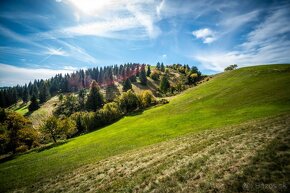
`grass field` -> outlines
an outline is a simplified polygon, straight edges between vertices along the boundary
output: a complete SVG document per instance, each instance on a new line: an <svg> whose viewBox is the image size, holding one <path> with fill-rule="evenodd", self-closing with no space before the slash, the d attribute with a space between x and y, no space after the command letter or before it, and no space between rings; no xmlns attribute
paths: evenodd
<svg viewBox="0 0 290 193"><path fill-rule="evenodd" d="M79 137L71 140L65 144L39 153L35 152L20 156L13 160L0 164L0 189L4 191L27 187L33 189L34 183L38 182L43 185L47 182L51 182L51 178L61 179L61 175L68 175L73 172L88 164L94 164L103 159L145 146L172 139L179 136L190 133L202 132L207 129L223 128L229 125L234 125L264 117L268 117L290 112L290 65L267 65L244 68L230 72L223 73L216 76L211 80L195 88L190 89L178 96L173 98L169 104L147 110L139 115L133 116L127 116L116 123L97 131ZM241 138L241 140L247 140L247 138ZM209 145L210 141L204 145ZM223 133L223 129L219 130Z"/></svg>
<svg viewBox="0 0 290 193"><path fill-rule="evenodd" d="M42 181L36 183L32 186L21 189L21 191L30 192L38 191L43 192L273 192L286 192L288 187L290 187L290 157L288 156L290 152L290 114L270 118L252 121L238 125L218 129L201 131L149 146L110 157L94 164L88 164L77 169L67 174L61 175ZM276 187L272 187L275 183Z"/></svg>

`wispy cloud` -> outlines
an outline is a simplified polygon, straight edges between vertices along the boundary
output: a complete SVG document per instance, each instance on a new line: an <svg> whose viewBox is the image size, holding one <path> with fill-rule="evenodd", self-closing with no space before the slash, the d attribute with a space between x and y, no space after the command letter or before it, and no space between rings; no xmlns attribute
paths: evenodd
<svg viewBox="0 0 290 193"><path fill-rule="evenodd" d="M9 47L9 49L6 48L8 47L0 47L0 53L4 53L12 55L18 54L19 55L30 55L28 54L37 55L43 56L43 58L37 63L40 64L49 59L50 57L55 56L65 56L63 57L69 56L80 61L91 63L95 64L97 61L94 57L89 54L82 48L78 46L74 45L72 45L55 37L50 34L47 34L51 40L51 44L57 43L62 45L63 47L57 48L59 49L54 48L51 46L45 46L38 42L39 39L36 38L34 34L30 36L26 36L20 35L9 29L5 27L0 25L0 30L1 34L7 37L12 39L14 41L22 43L27 44L42 50L35 51L35 48L15 48ZM67 52L64 48L68 49Z"/></svg>
<svg viewBox="0 0 290 193"><path fill-rule="evenodd" d="M269 15L249 33L245 42L236 47L235 51L223 52L219 52L202 54L198 54L194 56L194 60L195 59L202 63L205 69L209 69L215 71L222 71L227 66L231 64L237 64L240 66L245 66L262 64L277 63L290 63L290 57L289 55L290 51L290 41L289 37L290 29L288 26L290 15L289 10L289 6L285 8L279 8L274 11L270 11Z"/></svg>
<svg viewBox="0 0 290 193"><path fill-rule="evenodd" d="M36 69L23 68L10 65L6 64L0 63L0 86L10 86L19 84L22 85L29 82L34 80L35 79L47 79L57 74L63 73L62 74L74 72L72 71L76 69L64 69L60 70L50 69L46 69L42 68Z"/></svg>
<svg viewBox="0 0 290 193"><path fill-rule="evenodd" d="M120 32L124 30L127 30L136 28L140 28L142 26L134 19L136 18L128 18L120 19L122 18L117 18L110 21L95 22L84 24L79 25L62 29L63 30L52 32L52 35L58 37L65 37L86 36L96 36L116 38L120 38L122 36L116 36L119 34L115 32Z"/></svg>
<svg viewBox="0 0 290 193"><path fill-rule="evenodd" d="M45 47L38 43L32 41L28 38L18 34L11 30L1 25L0 24L0 29L1 35L6 36L6 37L12 39L10 40L16 41L27 44L40 48L45 48Z"/></svg>
<svg viewBox="0 0 290 193"><path fill-rule="evenodd" d="M111 38L122 39L135 39L156 38L161 32L160 28L156 24L161 18L157 16L160 14L160 7L158 10L159 3L154 1L133 1L121 0L117 1L113 0L102 1L86 0L81 1L75 0L67 0L66 2L72 5L75 9L75 15L78 22L77 24L69 27L67 26L62 29L55 30L43 33L37 34L38 38L47 38L51 36L58 38L63 38L79 36L94 36ZM82 17L88 18L88 15L92 20L81 23L79 23ZM124 31L130 31L130 36L124 35Z"/></svg>
<svg viewBox="0 0 290 193"><path fill-rule="evenodd" d="M221 33L222 35L226 35L229 33L230 33L251 22L258 21L258 17L261 13L261 10L255 10L253 11L252 11L240 14L236 13L230 14L222 18L221 22L218 23L217 26L222 28L222 32Z"/></svg>
<svg viewBox="0 0 290 193"><path fill-rule="evenodd" d="M43 55L43 53L33 51L29 49L25 48L21 48L5 46L0 46L0 55L13 56L11 57L15 56L19 56L23 57L24 56L39 55Z"/></svg>
<svg viewBox="0 0 290 193"><path fill-rule="evenodd" d="M61 47L57 49L53 48L48 48L47 54L50 55L66 56L69 55L64 51L62 49L62 47Z"/></svg>

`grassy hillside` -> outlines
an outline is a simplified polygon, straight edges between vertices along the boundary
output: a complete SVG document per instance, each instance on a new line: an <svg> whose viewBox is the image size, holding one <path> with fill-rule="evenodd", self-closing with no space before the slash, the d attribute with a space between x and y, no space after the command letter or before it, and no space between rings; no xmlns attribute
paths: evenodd
<svg viewBox="0 0 290 193"><path fill-rule="evenodd" d="M117 122L103 129L71 140L67 143L52 149L40 152L34 152L20 156L13 160L0 164L0 190L9 190L25 186L29 186L38 181L45 183L46 179L54 178L56 175L68 173L86 164L90 164L105 158L130 150L151 144L171 139L184 134L198 132L207 129L212 129L232 125L259 118L273 116L278 114L290 112L290 65L269 65L244 68L230 72L223 73L216 76L211 80L195 88L190 89L178 96L173 98L169 104L148 110L139 115L126 117Z"/></svg>
<svg viewBox="0 0 290 193"><path fill-rule="evenodd" d="M290 157L288 156L290 152L290 115L281 115L276 117L252 121L238 125L217 129L208 130L197 132L160 143L137 149L113 156L95 163L82 166L71 172L48 179L36 183L32 186L21 189L21 191L30 192L36 191L45 192L151 192L285 192L290 185ZM277 186L273 188L273 183Z"/></svg>
<svg viewBox="0 0 290 193"><path fill-rule="evenodd" d="M59 102L58 97L59 96L54 96L56 97L53 97L44 104L38 109L29 115L28 118L32 123L33 127L37 129L40 128L40 127L47 118L48 117L52 115L53 111L58 103Z"/></svg>

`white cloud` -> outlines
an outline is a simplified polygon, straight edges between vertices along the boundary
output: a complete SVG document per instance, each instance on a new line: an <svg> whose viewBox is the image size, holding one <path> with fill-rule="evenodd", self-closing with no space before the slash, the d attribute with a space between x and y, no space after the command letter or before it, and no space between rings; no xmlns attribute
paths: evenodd
<svg viewBox="0 0 290 193"><path fill-rule="evenodd" d="M279 10L272 10L269 16L266 18L264 22L260 23L252 32L248 34L248 39L242 46L247 49L257 48L257 46L262 45L266 43L267 44L271 41L275 41L276 39L280 39L281 35L285 34L290 32L289 23L290 14L289 10L290 8L288 5L287 7L278 9Z"/></svg>
<svg viewBox="0 0 290 193"><path fill-rule="evenodd" d="M76 26L63 29L61 33L64 35L69 34L67 35L74 36L83 36L87 35L96 36L111 37L113 36L113 32L117 32L134 28L140 27L140 26L136 21L134 18L129 18L123 19L117 18L117 19L109 21L99 22L95 22Z"/></svg>
<svg viewBox="0 0 290 193"><path fill-rule="evenodd" d="M164 53L162 56L163 59L166 59L167 57L166 53L165 55Z"/></svg>
<svg viewBox="0 0 290 193"><path fill-rule="evenodd" d="M135 1L119 0L108 0L104 1L86 0L78 1L80 0L67 0L66 2L74 8L74 15L77 21L77 25L42 33L36 34L40 39L45 39L51 36L58 38L62 38L78 36L93 36L114 38L121 39L135 39L156 38L161 32L160 28L156 24L160 19L155 11L159 5L158 2L151 0L143 1L139 0ZM80 23L82 17L86 17L85 22ZM129 37L128 34L124 34L125 31L130 33Z"/></svg>
<svg viewBox="0 0 290 193"><path fill-rule="evenodd" d="M64 70L67 70L76 71L78 68L71 66L64 66Z"/></svg>
<svg viewBox="0 0 290 193"><path fill-rule="evenodd" d="M48 48L48 51L46 53L49 55L54 55L63 56L67 56L68 55L64 50L63 52L62 47L61 47L57 49L53 48Z"/></svg>
<svg viewBox="0 0 290 193"><path fill-rule="evenodd" d="M192 33L197 39L201 39L204 41L202 42L208 44L211 43L216 40L215 33L215 32L208 28L203 28L205 29L200 29L192 32Z"/></svg>
<svg viewBox="0 0 290 193"><path fill-rule="evenodd" d="M19 84L22 85L36 79L47 79L57 74L63 73L61 74L69 73L73 72L73 69L64 69L60 70L48 69L41 68L37 69L33 68L34 69L18 67L11 65L0 63L0 86L11 86Z"/></svg>
<svg viewBox="0 0 290 193"><path fill-rule="evenodd" d="M158 6L157 4L156 10L157 16L160 20L161 19L161 15L164 10L165 6L165 0L161 0L160 4Z"/></svg>
<svg viewBox="0 0 290 193"><path fill-rule="evenodd" d="M246 66L263 64L284 63L290 63L290 42L289 35L290 31L289 24L290 12L288 11L289 7L285 8L280 8L270 12L263 22L259 24L249 33L245 42L237 46L234 51L224 51L212 53L196 54L193 58L201 63L205 69L216 71L223 71L225 67L231 64L237 64L241 67Z"/></svg>

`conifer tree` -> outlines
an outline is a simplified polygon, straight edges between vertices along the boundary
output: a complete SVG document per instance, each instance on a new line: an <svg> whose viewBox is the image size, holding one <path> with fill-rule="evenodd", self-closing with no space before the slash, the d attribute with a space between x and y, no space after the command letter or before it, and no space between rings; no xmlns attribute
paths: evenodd
<svg viewBox="0 0 290 193"><path fill-rule="evenodd" d="M123 91L126 92L128 90L132 89L132 85L130 80L131 79L127 78L124 83L123 86Z"/></svg>
<svg viewBox="0 0 290 193"><path fill-rule="evenodd" d="M148 65L147 72L146 74L149 78L151 73L150 65Z"/></svg>
<svg viewBox="0 0 290 193"><path fill-rule="evenodd" d="M81 89L78 94L78 100L80 107L81 110L84 109L85 105L85 99L86 93L85 89Z"/></svg>
<svg viewBox="0 0 290 193"><path fill-rule="evenodd" d="M139 75L140 81L142 85L147 85L147 79L145 69L145 65L142 65L141 68L140 74Z"/></svg>
<svg viewBox="0 0 290 193"><path fill-rule="evenodd" d="M163 63L161 63L160 70L163 72L165 72L165 67Z"/></svg>
<svg viewBox="0 0 290 193"><path fill-rule="evenodd" d="M167 93L168 89L169 91L170 85L170 84L168 80L167 76L163 76L160 83L160 90L165 93Z"/></svg>
<svg viewBox="0 0 290 193"><path fill-rule="evenodd" d="M39 96L39 90L36 84L34 83L32 88L32 92L31 95L34 95L37 99Z"/></svg>
<svg viewBox="0 0 290 193"><path fill-rule="evenodd" d="M29 106L28 107L29 111L31 112L37 110L39 108L39 104L35 95L33 95L31 99L31 102Z"/></svg>
<svg viewBox="0 0 290 193"><path fill-rule="evenodd" d="M159 71L161 67L160 68L160 63L158 61L156 67Z"/></svg>
<svg viewBox="0 0 290 193"><path fill-rule="evenodd" d="M40 104L41 103L43 103L47 101L50 97L49 89L47 85L47 83L43 82L40 88L39 95Z"/></svg>
<svg viewBox="0 0 290 193"><path fill-rule="evenodd" d="M100 88L96 81L94 80L93 80L90 86L90 90L86 104L87 109L90 110L95 111L103 105L104 103L103 95L100 92Z"/></svg>
<svg viewBox="0 0 290 193"><path fill-rule="evenodd" d="M3 91L0 91L0 107L6 107L6 103L4 93Z"/></svg>
<svg viewBox="0 0 290 193"><path fill-rule="evenodd" d="M23 93L23 97L22 98L24 103L25 101L25 103L29 101L30 95L29 97L29 92L27 87L25 87Z"/></svg>

